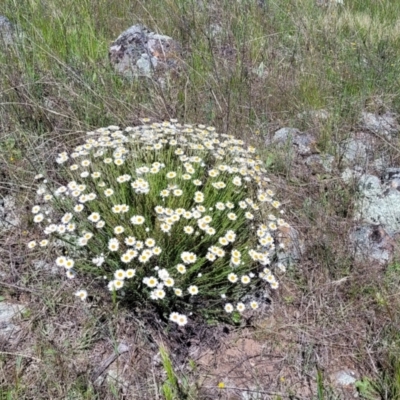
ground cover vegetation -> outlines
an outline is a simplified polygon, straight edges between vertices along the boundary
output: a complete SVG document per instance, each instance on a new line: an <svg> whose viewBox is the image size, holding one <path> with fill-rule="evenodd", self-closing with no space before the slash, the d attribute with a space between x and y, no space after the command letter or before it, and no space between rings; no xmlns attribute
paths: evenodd
<svg viewBox="0 0 400 400"><path fill-rule="evenodd" d="M172 0L128 1L3 0L0 11L21 29L22 39L0 53L0 194L15 198L20 224L0 233L1 300L26 305L17 339L0 341L0 398L9 399L162 399L255 398L259 399L348 398L329 379L330 372L345 366L358 372L357 388L361 398L395 399L400 397L399 279L400 275L398 257L385 268L356 261L346 245L356 198L356 187L339 179L344 164L338 146L358 129L361 110L377 113L389 110L399 116L400 4L391 1L357 0L340 5L320 6L311 0L205 2ZM182 43L185 68L163 85L146 77L128 82L114 73L107 58L108 45L127 27L139 22ZM318 150L335 155L335 171L306 176L293 165L288 149L265 145L265 139L282 126L292 126L316 134ZM261 254L259 241L264 239L272 257L275 248L270 232L288 223L296 228L308 244L300 262L284 271L264 271L265 253ZM133 347L115 361L118 377L109 375L99 384L102 362L108 352L117 354L121 340ZM378 136L380 146L393 165L399 165L399 144ZM239 173L244 164L231 153L217 154L220 142L246 153L250 172ZM223 358L227 352L237 358L225 364L198 356L204 346ZM269 285L268 297L243 297L252 284L254 290ZM259 363L270 378L261 375L249 354L260 345ZM199 134L203 142L219 140L214 149L190 147L199 144ZM285 211L283 222L271 198L274 193ZM309 111L327 109L329 117L322 121ZM226 264L216 253L221 251L230 251ZM65 240L51 247L49 237ZM214 256L219 268L209 268ZM262 219L267 226L257 235ZM266 177L267 187L257 186ZM129 218L123 216L128 206Z"/></svg>

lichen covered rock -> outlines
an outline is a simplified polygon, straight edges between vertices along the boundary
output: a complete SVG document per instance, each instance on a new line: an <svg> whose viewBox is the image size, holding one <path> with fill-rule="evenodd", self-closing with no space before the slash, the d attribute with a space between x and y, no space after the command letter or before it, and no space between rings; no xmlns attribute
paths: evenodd
<svg viewBox="0 0 400 400"><path fill-rule="evenodd" d="M109 49L109 56L111 64L116 72L126 78L130 79L137 78L141 76L150 77L159 77L169 72L179 70L182 66L181 49L179 44L175 40L168 36L159 34L152 32L145 26L139 24L132 26L120 35L111 45Z"/></svg>

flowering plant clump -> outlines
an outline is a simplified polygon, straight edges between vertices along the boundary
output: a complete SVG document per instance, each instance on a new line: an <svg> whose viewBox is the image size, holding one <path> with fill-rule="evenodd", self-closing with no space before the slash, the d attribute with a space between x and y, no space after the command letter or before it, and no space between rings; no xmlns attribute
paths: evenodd
<svg viewBox="0 0 400 400"><path fill-rule="evenodd" d="M86 141L69 154L62 152L56 159L65 182L57 187L41 184L37 191L42 200L32 208L33 220L42 229L47 238L40 242L32 241L27 247L47 246L51 238L61 240L70 256L60 256L55 259L56 265L64 269L68 278L74 278L79 271L106 280L106 286L115 295L124 294L139 302L150 301L161 308L166 317L181 326L187 324L190 313L239 313L258 308L259 304L255 301L246 302L247 294L267 284L272 289L278 288L278 282L273 272L273 259L280 246L275 246L274 232L281 226L289 226L280 216L280 203L276 201L261 161L255 155L255 147L244 147L244 142L229 135L216 133L214 127L182 125L175 121L149 124L120 130L116 125L88 132ZM84 300L87 296L87 290L79 290L74 294Z"/></svg>

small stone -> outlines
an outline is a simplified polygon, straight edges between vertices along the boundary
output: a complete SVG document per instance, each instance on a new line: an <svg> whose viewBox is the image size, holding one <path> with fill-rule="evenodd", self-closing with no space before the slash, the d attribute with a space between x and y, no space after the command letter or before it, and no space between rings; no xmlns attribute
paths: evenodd
<svg viewBox="0 0 400 400"><path fill-rule="evenodd" d="M363 141L358 139L350 138L343 143L340 147L343 155L344 160L351 164L358 163L366 164L367 156L367 148Z"/></svg>
<svg viewBox="0 0 400 400"><path fill-rule="evenodd" d="M367 261L370 262L374 262L383 265L387 264L393 256L395 245L393 238L388 234L382 226L376 225L364 225L356 228L353 231L350 235L350 242L354 247L355 256L358 261L363 262Z"/></svg>
<svg viewBox="0 0 400 400"><path fill-rule="evenodd" d="M279 244L284 244L284 250L277 253L278 261L286 265L294 264L300 260L305 251L305 245L298 231L294 228L290 226L280 226L278 228L276 237Z"/></svg>
<svg viewBox="0 0 400 400"><path fill-rule="evenodd" d="M293 146L297 154L304 156L314 154L319 152L316 145L316 140L313 136L308 134L304 134L297 129L293 128L286 127L282 128L275 132L271 139L266 139L266 145L272 144L276 144L280 146L289 145Z"/></svg>
<svg viewBox="0 0 400 400"><path fill-rule="evenodd" d="M7 231L11 229L20 225L21 221L17 211L15 198L10 195L0 198L0 231Z"/></svg>
<svg viewBox="0 0 400 400"><path fill-rule="evenodd" d="M373 197L381 195L383 191L380 180L377 176L365 174L360 177L358 184L358 187L363 196L368 197Z"/></svg>
<svg viewBox="0 0 400 400"><path fill-rule="evenodd" d="M295 136L301 133L298 129L294 128L287 127L283 128L282 128L275 132L270 142L276 144L287 144L289 141L291 144Z"/></svg>
<svg viewBox="0 0 400 400"><path fill-rule="evenodd" d="M332 374L331 378L333 382L337 384L339 386L353 386L357 380L356 377L356 373L350 370L342 370Z"/></svg>
<svg viewBox="0 0 400 400"><path fill-rule="evenodd" d="M383 177L384 181L388 182L392 180L392 179L396 179L400 178L400 168L396 168L390 167L392 168L386 168L385 172L384 170Z"/></svg>
<svg viewBox="0 0 400 400"><path fill-rule="evenodd" d="M333 171L334 156L328 154L324 154L318 155L319 154L315 154L310 156L305 160L305 164L315 173L327 172L329 173Z"/></svg>
<svg viewBox="0 0 400 400"><path fill-rule="evenodd" d="M296 151L299 155L303 156L307 156L313 154L318 153L317 145L315 137L312 136L308 134L304 134L302 135L298 135L294 138L293 143L296 149Z"/></svg>
<svg viewBox="0 0 400 400"><path fill-rule="evenodd" d="M342 180L347 184L352 184L355 180L359 179L359 177L363 174L359 171L348 167L344 169L341 175Z"/></svg>
<svg viewBox="0 0 400 400"><path fill-rule="evenodd" d="M373 160L373 166L378 172L382 174L386 169L389 163L389 161L384 157L380 157Z"/></svg>
<svg viewBox="0 0 400 400"><path fill-rule="evenodd" d="M378 115L371 113L367 112L363 112L361 118L361 123L365 129L377 134L392 135L396 134L399 130L399 126L395 117L391 113L386 113L382 115Z"/></svg>
<svg viewBox="0 0 400 400"><path fill-rule="evenodd" d="M13 44L15 40L16 36L16 30L14 25L4 16L0 16L0 44L1 42L5 45L8 46Z"/></svg>
<svg viewBox="0 0 400 400"><path fill-rule="evenodd" d="M32 262L32 264L35 269L39 270L42 272L46 271L47 272L53 274L57 274L60 272L60 268L55 265L57 264L53 263L49 263L43 260L36 260Z"/></svg>
<svg viewBox="0 0 400 400"><path fill-rule="evenodd" d="M391 189L395 189L399 191L400 191L400 178L395 178L391 180L389 184Z"/></svg>
<svg viewBox="0 0 400 400"><path fill-rule="evenodd" d="M395 188L390 187L386 188L382 187L379 178L371 175L363 175L360 179L359 188L363 196L356 202L356 209L355 218L371 224L376 224L380 225L391 235L400 232L400 192Z"/></svg>
<svg viewBox="0 0 400 400"><path fill-rule="evenodd" d="M8 337L12 335L12 333L19 330L20 328L12 323L13 318L20 314L26 307L22 305L12 304L4 302L0 302L0 336L4 336Z"/></svg>

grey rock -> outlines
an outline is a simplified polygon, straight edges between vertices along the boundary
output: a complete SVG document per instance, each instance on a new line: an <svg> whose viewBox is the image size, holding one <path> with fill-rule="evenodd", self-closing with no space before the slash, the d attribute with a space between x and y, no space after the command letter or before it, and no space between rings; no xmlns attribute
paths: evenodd
<svg viewBox="0 0 400 400"><path fill-rule="evenodd" d="M310 155L318 152L316 149L316 141L313 136L308 134L304 134L297 129L288 127L277 130L271 138L266 139L266 145L273 144L280 146L288 145L293 147L297 154L304 156Z"/></svg>
<svg viewBox="0 0 400 400"><path fill-rule="evenodd" d="M332 374L331 377L332 381L339 386L353 386L357 380L355 372L350 370L341 370Z"/></svg>
<svg viewBox="0 0 400 400"><path fill-rule="evenodd" d="M371 113L367 112L363 112L361 118L361 123L364 128L376 134L393 135L399 132L399 125L395 117L391 113L386 113L382 115L378 115Z"/></svg>
<svg viewBox="0 0 400 400"><path fill-rule="evenodd" d="M57 274L60 272L60 268L56 266L54 262L53 263L49 263L43 260L36 260L32 262L32 264L36 270L44 271L48 272L52 274Z"/></svg>
<svg viewBox="0 0 400 400"><path fill-rule="evenodd" d="M278 261L282 263L287 266L294 264L300 261L302 256L305 251L305 246L304 241L301 237L300 233L296 229L291 226L280 226L277 231L276 238L278 243L284 246L282 251L277 252Z"/></svg>
<svg viewBox="0 0 400 400"><path fill-rule="evenodd" d="M136 65L139 68L137 69L146 76L150 76L153 69L156 68L157 64L157 60L155 57L151 57L150 58L148 54L142 54L140 59L137 60Z"/></svg>
<svg viewBox="0 0 400 400"><path fill-rule="evenodd" d="M12 304L4 302L0 302L0 336L11 337L14 332L19 330L20 328L12 323L12 320L22 312L25 308L23 305Z"/></svg>
<svg viewBox="0 0 400 400"><path fill-rule="evenodd" d="M14 227L18 227L21 221L16 208L16 204L15 199L10 195L0 198L0 231L8 231Z"/></svg>
<svg viewBox="0 0 400 400"><path fill-rule="evenodd" d="M400 233L400 180L397 176L395 169L389 169L389 172L385 174L386 182L382 183L380 178L374 175L362 174L353 170L347 169L341 177L348 183L357 183L360 196L355 203L356 211L354 216L356 220L360 221L363 225L355 229L350 236L350 242L354 245L356 259L373 261L383 264L387 263L392 257L394 253L394 238L396 234ZM390 180L386 180L392 177L394 177Z"/></svg>
<svg viewBox="0 0 400 400"><path fill-rule="evenodd" d="M353 138L347 140L340 146L343 157L343 159L348 162L346 163L353 164L357 163L361 164L365 164L367 160L367 147L362 140Z"/></svg>
<svg viewBox="0 0 400 400"><path fill-rule="evenodd" d="M364 174L359 179L358 186L361 196L361 198L356 202L357 211L355 214L355 218L371 224L380 224L391 235L400 232L400 191L397 190L397 186L398 182L396 178L392 185L382 185L380 179L373 175Z"/></svg>
<svg viewBox="0 0 400 400"><path fill-rule="evenodd" d="M395 189L399 191L400 191L400 178L394 178L390 180L389 184L391 189Z"/></svg>
<svg viewBox="0 0 400 400"><path fill-rule="evenodd" d="M400 232L400 192L395 189L388 189L383 193L375 196L374 193L379 194L378 190L373 184L363 192L368 194L363 198L360 199L357 205L358 210L356 213L355 217L369 223L382 225L390 235Z"/></svg>
<svg viewBox="0 0 400 400"><path fill-rule="evenodd" d="M325 172L329 173L333 171L334 156L328 154L324 154L318 155L317 153L306 158L305 163L314 173L318 173Z"/></svg>
<svg viewBox="0 0 400 400"><path fill-rule="evenodd" d="M352 169L348 167L344 169L341 175L342 180L347 184L351 184L362 176L362 172L356 169Z"/></svg>
<svg viewBox="0 0 400 400"><path fill-rule="evenodd" d="M179 44L169 36L162 35L152 32L144 26L139 24L131 27L121 34L111 45L109 49L109 55L110 61L115 71L126 78L130 79L142 76L149 77L154 77L154 75L163 75L170 71L178 71L182 66L181 48Z"/></svg>
<svg viewBox="0 0 400 400"><path fill-rule="evenodd" d="M353 247L355 258L361 262L374 262L381 265L387 264L392 258L395 246L395 243L392 237L379 225L369 225L365 224L354 229L350 235L350 242Z"/></svg>
<svg viewBox="0 0 400 400"><path fill-rule="evenodd" d="M382 194L383 190L382 188L380 179L377 176L373 175L364 174L359 178L358 187L363 196L369 198L373 198Z"/></svg>
<svg viewBox="0 0 400 400"><path fill-rule="evenodd" d="M16 36L16 30L14 25L4 16L0 16L0 44L3 44L7 46L11 45L14 43Z"/></svg>
<svg viewBox="0 0 400 400"><path fill-rule="evenodd" d="M383 174L383 180L387 182L389 182L394 179L399 179L400 177L400 168L399 168L389 167L391 168L386 168L386 169Z"/></svg>
<svg viewBox="0 0 400 400"><path fill-rule="evenodd" d="M311 135L307 134L302 134L304 135L296 135L293 140L293 144L296 149L296 151L299 155L303 156L307 156L316 153L316 142L315 138Z"/></svg>
<svg viewBox="0 0 400 400"><path fill-rule="evenodd" d="M285 127L286 128L282 128L275 132L270 142L276 144L282 144L280 145L287 144L289 141L291 144L295 136L301 134L299 130L295 128Z"/></svg>
<svg viewBox="0 0 400 400"><path fill-rule="evenodd" d="M380 173L383 174L385 171L390 162L389 160L388 160L384 157L380 157L373 160L372 164L375 169Z"/></svg>

